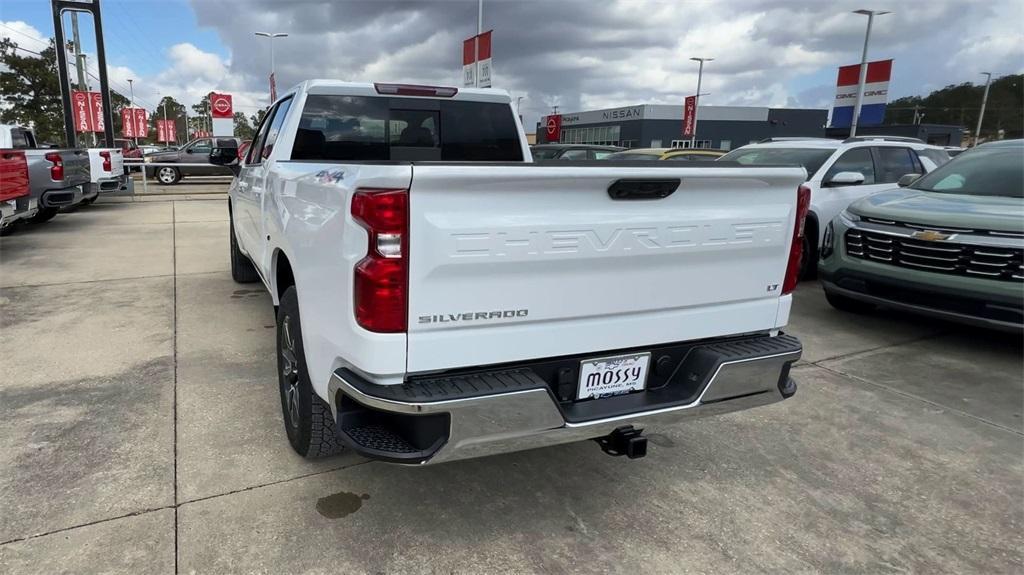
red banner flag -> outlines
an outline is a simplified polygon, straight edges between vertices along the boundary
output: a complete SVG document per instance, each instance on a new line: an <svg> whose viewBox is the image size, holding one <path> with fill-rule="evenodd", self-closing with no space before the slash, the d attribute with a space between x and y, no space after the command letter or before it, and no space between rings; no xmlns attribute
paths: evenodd
<svg viewBox="0 0 1024 575"><path fill-rule="evenodd" d="M550 115L545 118L546 142L551 143L559 142L561 133L561 115Z"/></svg>
<svg viewBox="0 0 1024 575"><path fill-rule="evenodd" d="M683 120L682 137L693 137L695 133L696 109L696 96L689 96L685 98Z"/></svg>
<svg viewBox="0 0 1024 575"><path fill-rule="evenodd" d="M95 127L89 93L84 91L72 91L72 98L73 116L76 132L91 132L95 131Z"/></svg>
<svg viewBox="0 0 1024 575"><path fill-rule="evenodd" d="M135 131L136 137L141 137L143 138L148 136L148 120L146 110L142 108L135 108Z"/></svg>
<svg viewBox="0 0 1024 575"><path fill-rule="evenodd" d="M103 133L105 130L105 121L102 94L99 92L89 92L89 96L93 118L93 132Z"/></svg>
<svg viewBox="0 0 1024 575"><path fill-rule="evenodd" d="M156 120L157 130L157 141L168 142L172 142L176 140L176 128L174 120Z"/></svg>
<svg viewBox="0 0 1024 575"><path fill-rule="evenodd" d="M121 108L122 130L122 137L131 139L136 137L135 132L133 108Z"/></svg>

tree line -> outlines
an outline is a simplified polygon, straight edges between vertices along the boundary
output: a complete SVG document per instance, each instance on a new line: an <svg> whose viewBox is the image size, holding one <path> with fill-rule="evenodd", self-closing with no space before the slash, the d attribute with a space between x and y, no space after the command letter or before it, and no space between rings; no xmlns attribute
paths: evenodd
<svg viewBox="0 0 1024 575"><path fill-rule="evenodd" d="M52 38L46 49L36 52L23 49L9 38L0 40L0 103L0 122L32 126L40 142L65 145L64 120L55 47ZM174 121L179 143L186 143L189 134L202 130L209 130L210 98L208 93L199 103L191 106L192 113L187 116L188 130L186 130L186 106L170 96L163 96L155 110L148 110L150 126L148 138L139 138L140 142L155 143L157 135L156 122L165 118ZM255 127L266 111L260 110L248 117L243 112L234 112L234 135L244 140L253 138ZM121 110L130 106L130 98L111 88L110 93L114 135L119 138L122 130Z"/></svg>
<svg viewBox="0 0 1024 575"><path fill-rule="evenodd" d="M980 111L985 84L964 83L956 85L950 85L932 92L926 96L909 96L894 100L886 106L885 124L927 123L965 126L973 135ZM1024 132L1024 74L1001 76L992 80L983 119L981 134L982 139L998 138L1021 138Z"/></svg>

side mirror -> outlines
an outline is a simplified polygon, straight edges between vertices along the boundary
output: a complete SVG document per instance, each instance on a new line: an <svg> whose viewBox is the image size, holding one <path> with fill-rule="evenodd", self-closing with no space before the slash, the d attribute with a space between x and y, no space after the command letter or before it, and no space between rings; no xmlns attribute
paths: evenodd
<svg viewBox="0 0 1024 575"><path fill-rule="evenodd" d="M826 183L831 186L860 185L866 180L863 174L859 172L840 172L836 174Z"/></svg>
<svg viewBox="0 0 1024 575"><path fill-rule="evenodd" d="M190 148L188 149L187 149L184 151L188 154L193 154L193 150Z"/></svg>
<svg viewBox="0 0 1024 575"><path fill-rule="evenodd" d="M230 167L236 176L240 173L240 167L238 163L238 144L234 139L228 138L223 139L217 139L215 143L215 147L211 150L209 158L210 163L216 165Z"/></svg>
<svg viewBox="0 0 1024 575"><path fill-rule="evenodd" d="M899 179L897 183L899 187L906 187L908 186L921 176L921 174L914 173L910 173L904 175Z"/></svg>

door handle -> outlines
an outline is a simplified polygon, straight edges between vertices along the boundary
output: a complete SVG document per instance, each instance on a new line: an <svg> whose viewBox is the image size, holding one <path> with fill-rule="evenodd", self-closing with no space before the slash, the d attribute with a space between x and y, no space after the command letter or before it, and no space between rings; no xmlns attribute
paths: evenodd
<svg viewBox="0 0 1024 575"><path fill-rule="evenodd" d="M676 191L681 182L680 179L620 179L610 185L607 191L612 200L642 200L661 199L667 197Z"/></svg>

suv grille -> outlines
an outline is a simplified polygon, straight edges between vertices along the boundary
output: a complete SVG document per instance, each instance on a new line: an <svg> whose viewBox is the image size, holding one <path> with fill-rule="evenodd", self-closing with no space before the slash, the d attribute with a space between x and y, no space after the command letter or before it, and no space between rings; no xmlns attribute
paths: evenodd
<svg viewBox="0 0 1024 575"><path fill-rule="evenodd" d="M846 255L858 258L902 267L952 275L980 277L1003 281L1024 281L1024 250L1012 248L979 246L949 242L935 242L895 236L851 228L846 234Z"/></svg>

